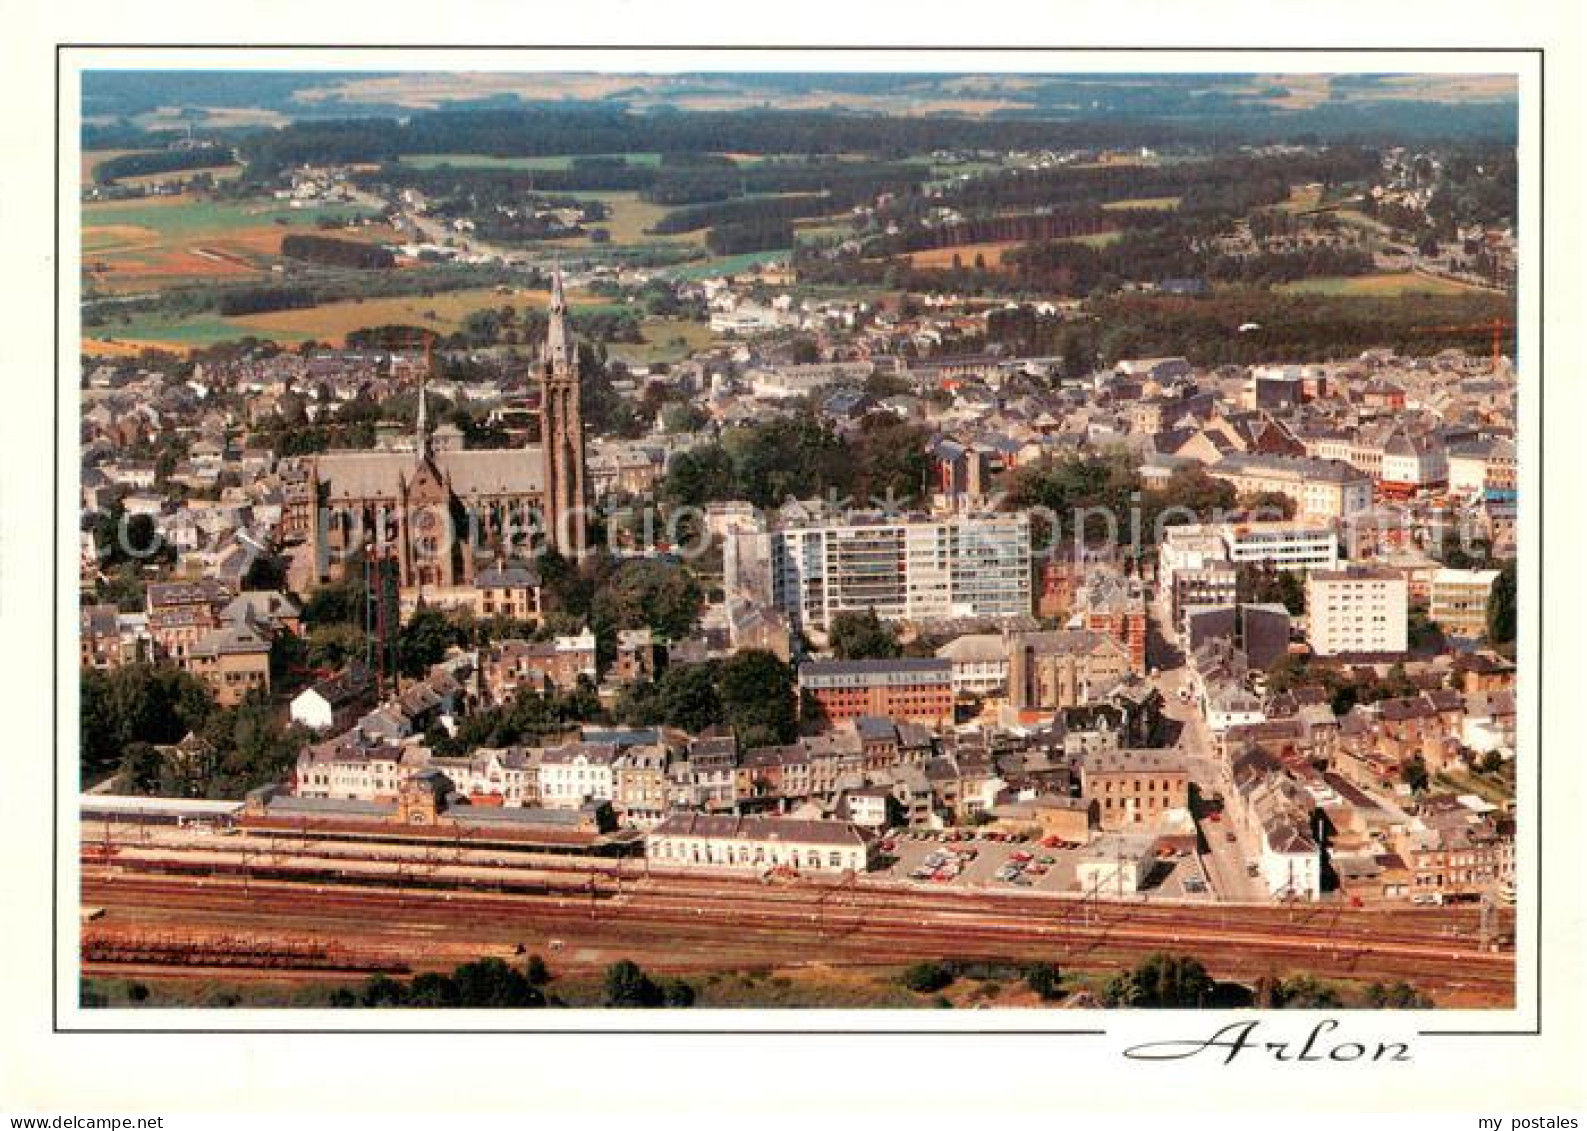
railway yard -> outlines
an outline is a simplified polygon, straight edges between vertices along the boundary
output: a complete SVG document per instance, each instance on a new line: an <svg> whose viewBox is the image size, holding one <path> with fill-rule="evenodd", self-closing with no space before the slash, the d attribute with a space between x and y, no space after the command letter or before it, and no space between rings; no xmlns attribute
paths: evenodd
<svg viewBox="0 0 1587 1131"><path fill-rule="evenodd" d="M1043 889L942 887L904 882L881 873L824 880L664 872L633 858L569 858L464 845L354 844L322 838L238 830L224 836L173 830L106 831L85 825L82 858L83 970L89 976L181 978L324 977L442 970L482 956L538 952L569 971L593 971L624 957L677 974L762 967L866 969L932 959L1054 961L1069 969L1106 972L1163 949L1195 955L1217 979L1251 981L1267 973L1304 970L1324 978L1409 981L1444 1007L1504 1007L1514 996L1513 910L1505 908L1486 921L1477 907L1352 907L1342 903L1280 905L1157 899L1146 901L1093 899Z"/></svg>

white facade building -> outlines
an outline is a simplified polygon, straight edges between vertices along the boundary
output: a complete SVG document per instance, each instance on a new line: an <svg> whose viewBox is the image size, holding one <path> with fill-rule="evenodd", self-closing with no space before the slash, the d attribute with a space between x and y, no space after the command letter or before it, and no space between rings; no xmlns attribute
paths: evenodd
<svg viewBox="0 0 1587 1131"><path fill-rule="evenodd" d="M762 817L709 816L691 813L667 817L646 834L646 859L655 867L732 869L759 873L782 866L802 872L863 873L869 864L872 843L850 822Z"/></svg>
<svg viewBox="0 0 1587 1131"><path fill-rule="evenodd" d="M1237 565L1250 563L1264 565L1283 570L1335 569L1339 563L1338 537L1331 523L1274 521L1225 524L1221 529L1229 560Z"/></svg>
<svg viewBox="0 0 1587 1131"><path fill-rule="evenodd" d="M614 765L619 755L619 748L613 744L578 742L546 750L542 756L540 766L540 786L541 804L548 808L578 808L590 801L612 801L616 795Z"/></svg>
<svg viewBox="0 0 1587 1131"><path fill-rule="evenodd" d="M1031 612L1030 529L1028 515L998 515L943 518L864 516L806 522L766 533L737 535L727 588L759 599L784 611L795 629L825 631L840 612L873 610L882 619L920 622L960 617L1014 618Z"/></svg>
<svg viewBox="0 0 1587 1131"><path fill-rule="evenodd" d="M1360 567L1350 567L1338 570L1316 570L1309 575L1307 589L1308 640L1317 655L1335 655L1343 653L1404 653L1408 646L1408 583L1403 575L1391 570Z"/></svg>

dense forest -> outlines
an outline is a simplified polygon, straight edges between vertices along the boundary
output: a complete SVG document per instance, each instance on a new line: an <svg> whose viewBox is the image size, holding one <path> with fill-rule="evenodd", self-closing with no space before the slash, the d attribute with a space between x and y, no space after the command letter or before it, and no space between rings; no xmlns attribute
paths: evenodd
<svg viewBox="0 0 1587 1131"><path fill-rule="evenodd" d="M94 179L101 185L111 184L121 178L214 168L231 164L234 158L233 151L217 145L183 149L168 149L124 154L101 161L94 168Z"/></svg>
<svg viewBox="0 0 1587 1131"><path fill-rule="evenodd" d="M474 153L502 157L563 154L664 153L828 154L851 153L898 156L948 149L1038 150L1048 148L1173 146L1270 141L1363 140L1481 137L1513 145L1516 130L1513 98L1478 104L1387 103L1325 105L1302 112L1187 113L1188 101L1177 97L1170 104L1082 119L1039 108L984 117L862 115L817 111L755 110L634 114L620 107L439 110L415 114L405 122L393 117L305 120L248 138L245 153L255 174L267 174L298 163L388 161L402 154Z"/></svg>
<svg viewBox="0 0 1587 1131"><path fill-rule="evenodd" d="M395 258L389 250L371 243L345 240L313 234L291 234L283 238L281 252L284 257L312 262L326 266L373 270L389 269L395 265Z"/></svg>

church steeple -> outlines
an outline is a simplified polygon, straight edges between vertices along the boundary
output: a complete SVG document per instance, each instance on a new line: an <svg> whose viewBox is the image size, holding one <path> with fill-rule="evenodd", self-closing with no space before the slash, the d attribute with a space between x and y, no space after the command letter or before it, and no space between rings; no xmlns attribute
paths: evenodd
<svg viewBox="0 0 1587 1131"><path fill-rule="evenodd" d="M416 435L416 450L421 461L431 461L433 454L432 440L429 428L427 402L427 385L434 369L433 338L426 338L426 362L420 380Z"/></svg>
<svg viewBox="0 0 1587 1131"><path fill-rule="evenodd" d="M577 559L586 551L587 500L585 459L577 353L567 326L567 309L560 264L553 271L546 340L542 352L539 374L542 406L541 438L545 479L545 518L553 546L566 557Z"/></svg>
<svg viewBox="0 0 1587 1131"><path fill-rule="evenodd" d="M543 361L549 369L560 372L568 371L576 367L577 358L566 323L567 307L564 292L562 271L559 262L553 269L547 333L543 351Z"/></svg>

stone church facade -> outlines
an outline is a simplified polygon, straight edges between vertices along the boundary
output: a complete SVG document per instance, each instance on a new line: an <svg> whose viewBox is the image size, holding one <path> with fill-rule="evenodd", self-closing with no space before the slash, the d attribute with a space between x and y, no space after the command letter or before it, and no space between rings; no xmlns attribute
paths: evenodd
<svg viewBox="0 0 1587 1131"><path fill-rule="evenodd" d="M476 569L506 558L524 557L547 544L569 559L587 552L586 472L577 351L566 324L567 309L560 271L554 275L548 331L535 372L541 394L541 436L539 445L501 449L449 450L436 447L429 425L425 387L421 384L415 451L329 451L307 460L303 481L290 496L287 528L298 530L310 546L317 578L322 581L361 567L369 553L392 560L405 597L423 599L426 590L472 585Z"/></svg>

